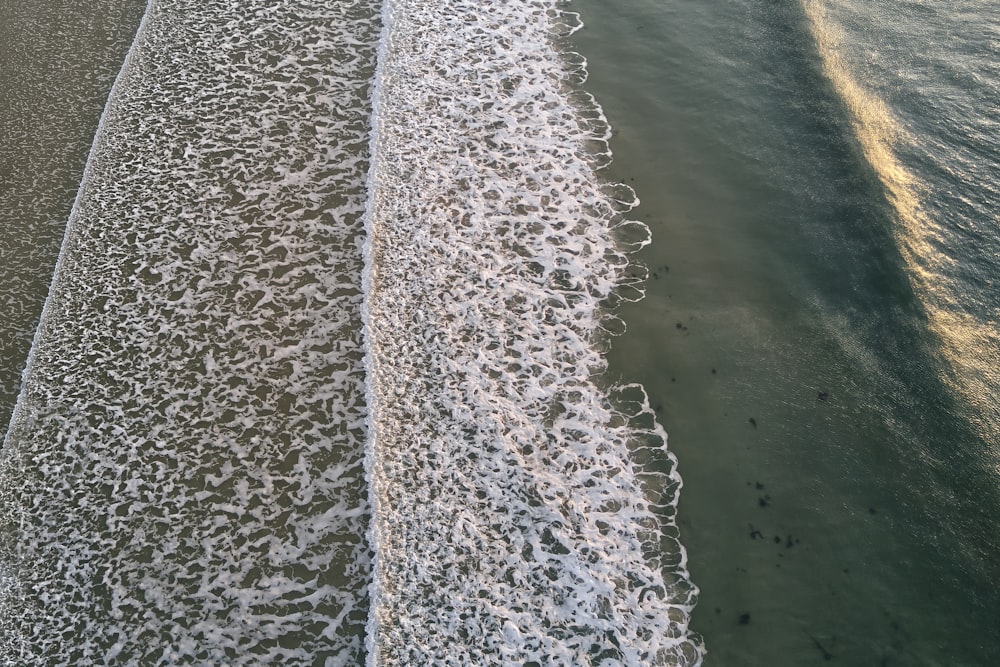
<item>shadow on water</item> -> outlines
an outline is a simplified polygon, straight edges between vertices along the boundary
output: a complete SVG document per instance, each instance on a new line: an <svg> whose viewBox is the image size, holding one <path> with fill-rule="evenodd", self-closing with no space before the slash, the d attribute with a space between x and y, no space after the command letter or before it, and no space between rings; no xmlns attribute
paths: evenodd
<svg viewBox="0 0 1000 667"><path fill-rule="evenodd" d="M693 2L637 2L613 11L588 0L574 3L587 25L575 41L590 63L588 88L601 102L615 130L610 177L632 184L643 203L632 214L650 225L654 242L640 257L649 266L648 298L621 311L630 329L611 351L612 371L644 384L666 428L683 477L679 520L693 578L703 591L692 625L705 636L709 665L815 664L987 664L1000 658L992 622L1000 613L995 555L1000 543L993 520L1000 503L985 445L968 424L968 407L946 389L949 369L909 279L894 236L894 211L853 135L848 112L826 79L799 4L745 1L716 6Z"/></svg>

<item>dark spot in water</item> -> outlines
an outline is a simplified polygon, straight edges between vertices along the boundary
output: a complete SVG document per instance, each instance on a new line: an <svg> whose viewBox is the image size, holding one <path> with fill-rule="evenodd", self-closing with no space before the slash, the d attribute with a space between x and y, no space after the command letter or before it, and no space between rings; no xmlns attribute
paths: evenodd
<svg viewBox="0 0 1000 667"><path fill-rule="evenodd" d="M850 569L848 568L844 568L843 571L844 574L850 574Z"/></svg>
<svg viewBox="0 0 1000 667"><path fill-rule="evenodd" d="M676 378L675 377L671 377L671 382L676 382Z"/></svg>
<svg viewBox="0 0 1000 667"><path fill-rule="evenodd" d="M684 328L684 326L682 322L677 322L676 324L676 328L680 330Z"/></svg>
<svg viewBox="0 0 1000 667"><path fill-rule="evenodd" d="M763 539L763 535L762 534L759 530L753 529L752 529L750 533L750 538L753 540L759 539Z"/></svg>
<svg viewBox="0 0 1000 667"><path fill-rule="evenodd" d="M788 535L786 539L785 545L786 549L791 548L795 543L792 536Z"/></svg>
<svg viewBox="0 0 1000 667"><path fill-rule="evenodd" d="M749 625L751 617L749 613L744 613L740 615L738 623L741 625Z"/></svg>
<svg viewBox="0 0 1000 667"><path fill-rule="evenodd" d="M756 482L755 483L755 488L758 490L763 490L766 486L758 481Z"/></svg>
<svg viewBox="0 0 1000 667"><path fill-rule="evenodd" d="M776 545L781 543L781 538L780 536L776 536L773 538Z"/></svg>
<svg viewBox="0 0 1000 667"><path fill-rule="evenodd" d="M716 607L715 609L715 613L717 614L721 614L722 610L720 607Z"/></svg>
<svg viewBox="0 0 1000 667"><path fill-rule="evenodd" d="M716 374L717 372L718 371L714 368L712 368L711 371L712 374Z"/></svg>
<svg viewBox="0 0 1000 667"><path fill-rule="evenodd" d="M668 265L663 265L662 270L665 272L669 272L670 269Z"/></svg>
<svg viewBox="0 0 1000 667"><path fill-rule="evenodd" d="M771 499L769 495L765 495L758 498L759 507L766 507L770 505ZM780 538L775 538L779 540L780 542Z"/></svg>
<svg viewBox="0 0 1000 667"><path fill-rule="evenodd" d="M814 645L820 652L824 660L827 661L831 660L834 656L814 637L810 634L806 633L812 641Z"/></svg>
<svg viewBox="0 0 1000 667"><path fill-rule="evenodd" d="M655 408L655 410L658 414L659 413L663 411L663 408L662 404L657 404Z"/></svg>
<svg viewBox="0 0 1000 667"><path fill-rule="evenodd" d="M871 507L869 507L868 512L873 515L877 513L875 508Z"/></svg>
<svg viewBox="0 0 1000 667"><path fill-rule="evenodd" d="M822 401L826 401L829 399L830 395L828 392L824 391L819 391L817 395L817 400Z"/></svg>
<svg viewBox="0 0 1000 667"><path fill-rule="evenodd" d="M756 418L750 417L748 421L756 430L757 426L757 423L755 419Z"/></svg>

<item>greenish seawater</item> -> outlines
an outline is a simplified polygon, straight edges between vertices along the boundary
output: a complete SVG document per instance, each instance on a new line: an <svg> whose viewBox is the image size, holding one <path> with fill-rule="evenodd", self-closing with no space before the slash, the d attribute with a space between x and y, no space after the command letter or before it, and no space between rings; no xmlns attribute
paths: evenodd
<svg viewBox="0 0 1000 667"><path fill-rule="evenodd" d="M900 216L880 174L868 161L849 105L827 75L803 6L797 3L634 2L615 6L584 0L573 5L587 25L574 40L591 65L587 88L599 98L616 133L609 176L634 186L643 204L632 213L651 227L654 243L639 255L651 271L647 299L622 309L629 329L611 351L612 373L644 383L668 432L684 481L678 517L693 579L702 589L692 626L706 639L708 665L825 664L828 659L851 665L983 665L1000 659L996 550L998 549L996 441L977 427L976 407L950 388L955 375L897 241Z"/></svg>

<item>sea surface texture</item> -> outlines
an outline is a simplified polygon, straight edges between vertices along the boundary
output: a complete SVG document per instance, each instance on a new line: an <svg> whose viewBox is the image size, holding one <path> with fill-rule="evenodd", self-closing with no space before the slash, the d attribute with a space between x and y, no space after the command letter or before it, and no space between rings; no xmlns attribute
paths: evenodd
<svg viewBox="0 0 1000 667"><path fill-rule="evenodd" d="M825 74L848 109L853 130L866 159L884 187L894 215L894 235L910 281L924 309L930 329L939 340L939 353L948 366L944 381L970 408L964 416L983 439L994 444L991 454L1000 465L1000 407L994 397L1000 387L1000 159L997 149L997 133L1000 128L1000 13L973 2L943 3L932 0L913 1L890 11L877 11L863 4L806 0L803 5Z"/></svg>
<svg viewBox="0 0 1000 667"><path fill-rule="evenodd" d="M610 311L641 296L643 270L627 257L648 242L647 228L625 217L636 201L631 188L609 185L598 170L610 161L608 124L593 98L581 93L585 63L563 41L580 23L549 0L507 2L151 0L102 114L77 197L59 196L73 208L0 460L0 663L16 665L486 665L696 665L703 659L702 641L687 628L696 597L674 519L681 478L642 387L610 381L602 354L623 325Z"/></svg>
<svg viewBox="0 0 1000 667"><path fill-rule="evenodd" d="M0 0L0 421L10 421L0 460L0 665L45 665L637 665L971 667L1000 664L1000 117L1000 9L979 0L626 0L573 0L572 9L558 0L164 0L136 0Z"/></svg>

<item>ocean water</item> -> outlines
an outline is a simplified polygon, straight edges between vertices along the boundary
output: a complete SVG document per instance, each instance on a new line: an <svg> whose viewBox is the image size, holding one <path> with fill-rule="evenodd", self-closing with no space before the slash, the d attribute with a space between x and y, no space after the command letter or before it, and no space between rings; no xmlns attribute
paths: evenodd
<svg viewBox="0 0 1000 667"><path fill-rule="evenodd" d="M640 295L625 252L646 242L646 228L625 218L634 198L629 188L606 185L594 170L606 162L606 127L600 110L587 95L574 95L582 72L568 68L552 46L553 36L575 30L576 19L546 3L512 1L485 9L480 2L388 2L376 86L365 283L370 444L368 454L375 560L368 642L375 664L689 664L699 658L700 644L686 632L693 595L672 521L679 480L662 431L640 387L624 386L609 394L600 377L606 365L600 350L617 323L605 315L609 306Z"/></svg>
<svg viewBox="0 0 1000 667"><path fill-rule="evenodd" d="M591 65L588 88L601 100L615 133L611 177L632 184L643 203L632 213L649 224L654 242L639 255L653 271L645 299L620 311L630 330L611 350L612 369L644 384L666 430L685 482L677 515L693 579L701 590L691 627L705 637L708 664L987 665L1000 659L998 570L1000 465L997 411L998 327L998 113L1000 15L989 3L730 2L636 2L611 8L583 0L575 5L588 27L576 36Z"/></svg>
<svg viewBox="0 0 1000 667"><path fill-rule="evenodd" d="M2 50L3 110L5 198L33 205L5 211L0 291L7 317L2 361L10 420L0 468L0 662L7 664L203 664L986 665L1000 662L998 566L1000 490L1000 345L998 341L1000 14L986 3L927 0L882 5L834 0L555 2L153 0L87 9L51 2L2 7L3 27L16 36L59 25L35 60L23 45Z"/></svg>
<svg viewBox="0 0 1000 667"><path fill-rule="evenodd" d="M371 81L379 28L378 7L370 4L182 2L150 3L105 108L76 200L5 444L2 476L5 546L5 660L17 664L352 664L361 660L370 568L367 492L364 481L365 408L361 337L361 217L365 205Z"/></svg>

